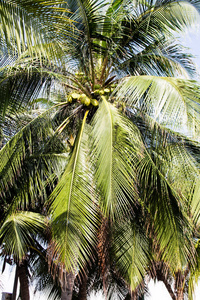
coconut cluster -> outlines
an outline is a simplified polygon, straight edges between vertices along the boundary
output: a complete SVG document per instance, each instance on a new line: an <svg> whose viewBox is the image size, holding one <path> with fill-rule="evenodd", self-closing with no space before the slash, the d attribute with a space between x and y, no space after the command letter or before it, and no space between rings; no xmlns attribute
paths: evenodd
<svg viewBox="0 0 200 300"><path fill-rule="evenodd" d="M90 104L94 106L98 106L99 104L97 100L92 98L89 98L86 94L82 93L83 94L76 93L72 93L68 95L68 102L70 103L75 100L76 101L80 101L83 105L87 106L91 105Z"/></svg>
<svg viewBox="0 0 200 300"><path fill-rule="evenodd" d="M68 95L67 99L69 103L72 103L73 101L77 101L82 103L83 105L88 106L92 105L93 106L98 106L99 104L98 100L100 100L100 98L99 96L103 95L108 96L113 92L115 85L111 85L108 89L108 87L103 88L101 84L97 84L97 83L92 86L92 85L88 83L88 77L83 75L85 74L81 72L75 74L78 79L88 92L87 94L83 93L73 92Z"/></svg>

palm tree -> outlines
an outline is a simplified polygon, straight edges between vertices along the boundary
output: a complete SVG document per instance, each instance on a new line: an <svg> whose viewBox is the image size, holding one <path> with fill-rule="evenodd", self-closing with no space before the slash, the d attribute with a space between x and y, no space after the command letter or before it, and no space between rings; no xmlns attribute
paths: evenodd
<svg viewBox="0 0 200 300"><path fill-rule="evenodd" d="M188 211L188 203L193 185L199 175L199 162L194 159L190 148L185 146L187 139L196 140L198 150L199 118L199 85L187 78L195 72L190 56L184 53L184 49L174 41L174 31L179 31L199 17L199 2L165 1L113 1L79 0L73 1L48 2L48 9L57 11L56 17L63 23L58 29L59 36L55 36L55 27L45 28L43 32L54 32L48 37L57 51L48 56L49 47L45 39L44 48L48 50L40 56L36 52L25 50L11 67L2 69L0 87L4 101L3 112L10 111L19 106L36 98L41 89L46 89L53 100L57 99L57 103L39 115L9 140L0 152L1 188L1 197L9 203L8 210L29 208L31 203L30 199L36 199L38 194L42 199L56 182L57 184L48 201L48 211L51 222L53 240L49 253L52 265L59 264L60 268L62 293L61 299L72 299L74 279L96 261L101 275L102 284L105 296L114 297L114 291L109 296L111 278L114 271L121 277L131 299L136 299L138 287L142 282L152 260L152 248L159 256L159 260L168 263L173 274L177 273L188 263L195 265L196 253L193 241L193 230ZM69 17L72 21L71 30L69 35ZM43 49L40 42L37 49ZM13 191L17 192L13 199ZM44 17L49 14L44 12Z"/></svg>
<svg viewBox="0 0 200 300"><path fill-rule="evenodd" d="M59 167L59 163L54 169L53 172L49 169L44 167L44 163L43 161L42 172L38 167L36 173L40 175L40 182L37 181L37 176L34 178L33 162L39 154L34 151L33 147L32 149L35 154L35 158L27 158L22 171L18 179L9 191L4 190L4 195L1 199L0 205L1 209L1 218L0 223L1 225L0 236L2 248L2 255L4 258L4 266L6 261L12 261L16 266L16 273L12 299L16 299L17 282L20 281L20 291L21 299L26 300L30 299L29 296L29 280L30 274L28 270L31 268L31 273L36 271L32 261L34 261L36 256L38 261L37 268L40 262L44 267L45 263L48 266L45 256L46 251L43 248L49 239L49 234L41 234L41 230L47 228L47 220L45 221L44 216L46 216L45 209L44 200L47 194L49 194L52 187L47 181L47 177L52 177L51 184L53 184L56 179L56 168ZM5 116L2 129L2 143L5 144L6 140L8 140L19 130L28 124L34 117L31 115L29 110L19 115ZM45 151L43 147L39 149L36 144L36 149L43 152L47 151L44 155L48 156L48 151L50 151L52 145L45 143ZM52 285L51 275L49 273L46 277ZM38 109L34 109L34 114L37 114L42 110ZM35 186L30 189L30 188L34 180ZM59 148L59 155L61 155L61 148ZM24 214L18 212L22 210ZM40 241L42 236L42 246ZM54 147L54 152L56 151L56 147ZM38 132L38 128L34 129ZM45 159L46 164L48 160ZM47 233L50 231L46 229Z"/></svg>
<svg viewBox="0 0 200 300"><path fill-rule="evenodd" d="M20 292L22 300L29 300L29 287L27 269L27 262L26 257L28 253L28 249L32 246L33 248L35 244L33 236L39 235L39 234L44 228L44 222L41 216L38 214L30 212L19 212L17 213L13 213L6 219L1 227L0 234L1 245L2 251L1 256L5 257L5 262L9 259L7 258L13 259L16 264L16 276L13 292L12 299L15 300L16 298L17 283L18 277L20 282Z"/></svg>

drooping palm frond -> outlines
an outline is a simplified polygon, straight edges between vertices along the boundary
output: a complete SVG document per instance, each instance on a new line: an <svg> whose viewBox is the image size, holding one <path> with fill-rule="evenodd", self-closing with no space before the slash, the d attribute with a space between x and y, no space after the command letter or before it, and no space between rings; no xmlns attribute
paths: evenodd
<svg viewBox="0 0 200 300"><path fill-rule="evenodd" d="M49 53L54 50L54 47L51 43L56 36L61 38L61 33L62 31L62 36L67 34L72 23L65 15L69 11L62 7L62 3L59 1L16 1L18 0L6 1L2 0L0 4L0 30L1 36L4 42L2 45L10 52L20 55L24 51L27 49L31 55L36 51L39 56ZM49 49L42 45L48 43Z"/></svg>
<svg viewBox="0 0 200 300"><path fill-rule="evenodd" d="M187 78L189 76L194 76L196 73L195 67L192 61L191 57L183 47L174 43L175 42L171 43L163 38L163 43L161 39L151 44L145 48L138 52L133 49L128 55L126 59L122 58L117 64L116 62L116 68L121 70L122 73L134 75L149 75L162 76L166 73L166 76L182 76Z"/></svg>
<svg viewBox="0 0 200 300"><path fill-rule="evenodd" d="M114 227L113 233L112 254L115 266L123 278L125 279L128 286L131 291L135 291L143 281L149 265L151 257L150 254L150 244L146 234L145 224L141 217L142 216L141 211L139 215L139 210L135 209L135 216L134 214L128 222L126 219L119 221Z"/></svg>
<svg viewBox="0 0 200 300"><path fill-rule="evenodd" d="M68 154L65 147L57 133L54 133L51 115L56 108L52 108L48 111L46 111L27 124L13 137L5 145L0 151L1 161L0 171L1 177L0 181L1 191L1 201L5 202L6 198L6 204L1 212L3 218L4 214L14 210L16 207L31 208L37 211L40 202L44 202L55 182L61 174L66 161L67 161Z"/></svg>
<svg viewBox="0 0 200 300"><path fill-rule="evenodd" d="M93 181L91 175L92 170L90 164L87 160L88 150L88 131L89 129L86 123L86 119L88 112L87 110L86 112L78 134L75 141L75 145L72 152L71 157L62 177L51 197L52 204L51 209L53 236L56 242L56 254L64 264L67 271L75 271L78 263L81 269L89 259L90 260L92 256L92 247L94 247L96 238L95 235L95 228L98 223L96 201L94 193Z"/></svg>
<svg viewBox="0 0 200 300"><path fill-rule="evenodd" d="M123 101L132 109L140 110L153 118L159 123L167 126L167 127L186 135L194 138L198 138L199 128L199 113L200 109L199 100L199 85L195 82L182 79L165 77L145 76L133 76L135 77L126 78L117 88L117 98Z"/></svg>
<svg viewBox="0 0 200 300"><path fill-rule="evenodd" d="M18 111L22 107L26 107L29 103L29 105L33 103L35 98L36 98L44 85L46 78L37 73L28 74L22 71L21 72L17 72L11 76L6 76L3 78L1 78L0 86L1 96L2 94L2 99L0 107L0 112L1 116L5 116L6 112L12 113Z"/></svg>
<svg viewBox="0 0 200 300"><path fill-rule="evenodd" d="M171 76L174 72L181 72L185 73L184 68L190 72L194 72L194 68L189 59L184 56L180 50L176 60L174 54L177 51L175 47L167 49L167 53L161 50L166 43L174 42L173 30L183 30L186 25L193 23L195 19L197 20L199 16L197 12L199 8L197 3L179 3L175 1L161 1L154 3L147 1L141 1L137 3L133 3L125 1L113 1L108 7L105 22L108 21L109 26L105 26L104 36L106 37L101 46L105 48L104 53L112 58L112 64L117 75L118 74L120 65L122 74L143 75L151 74ZM190 16L186 17L188 10L192 10Z"/></svg>
<svg viewBox="0 0 200 300"><path fill-rule="evenodd" d="M26 254L30 246L34 245L34 241L31 235L37 235L39 231L44 230L44 218L40 215L35 213L29 212L18 212L8 216L8 217L1 227L0 234L1 245L3 245L3 251L5 251L6 255L13 255L17 260L21 260Z"/></svg>
<svg viewBox="0 0 200 300"><path fill-rule="evenodd" d="M195 288L197 287L199 279L200 273L200 252L199 241L199 237L196 241L195 246L197 254L197 258L195 264L190 270L190 275L188 281L188 298L189 300L193 300L194 299L193 296L195 292Z"/></svg>
<svg viewBox="0 0 200 300"><path fill-rule="evenodd" d="M0 112L3 118L6 112L10 114L14 113L16 110L18 111L29 108L41 99L41 95L45 95L49 100L50 96L52 102L66 102L67 95L68 95L75 90L81 93L90 94L87 86L83 83L87 81L83 77L78 78L71 72L67 66L60 66L54 63L44 59L42 63L37 59L33 61L29 58L19 58L12 64L5 67L0 70L0 91L2 95L2 99L0 107ZM59 92L60 98L58 95Z"/></svg>
<svg viewBox="0 0 200 300"><path fill-rule="evenodd" d="M133 11L134 21L130 16L132 14L128 14L129 18L122 16L124 23L124 36L120 44L127 48L131 45L132 39L134 43L138 41L143 41L142 46L146 46L149 42L154 41L159 39L161 35L167 35L171 36L173 34L172 31L183 30L184 27L189 26L199 19L199 15L198 13L199 9L199 5L197 2L189 1L160 1L153 4L151 1L146 1L142 3L137 3L137 5L133 6ZM131 30L131 35L127 34L128 30ZM189 10L191 12L188 14Z"/></svg>
<svg viewBox="0 0 200 300"><path fill-rule="evenodd" d="M184 292L187 296L188 290L188 279L190 282L190 294L194 293L194 279L193 275L189 276L189 271L193 272L196 268L198 260L198 252L196 251L195 240L198 235L198 228L197 221L199 217L198 193L199 171L199 164L196 160L193 151L199 149L199 144L190 142L183 136L172 131L165 129L153 121L148 117L142 114L135 114L128 111L128 115L137 126L141 133L142 138L148 153L157 168L164 175L165 179L171 186L172 190L176 192L179 198L179 210L182 230L179 224L177 229L182 231L182 235L177 238L177 243L183 243L183 247L187 246L183 252L185 257L182 262L182 268L178 266L181 273L181 278L185 280ZM147 201L144 206L147 214L146 218L146 225L150 230L150 237L152 234L149 225L152 224L154 233L152 237L154 260L158 260L157 264L165 265L165 267L172 278L177 278L178 274L173 261L177 259L175 247L172 251L174 256L172 262L167 258L166 264L161 260L165 259L162 252L154 230L157 222L156 219L160 212L156 208L153 214L155 217L151 221L147 212L153 203L158 201L160 188L164 192L164 187L160 187L155 184L157 179L153 180L152 170L149 170L148 178L152 177L140 190L141 199L145 200L142 194L148 193L145 196ZM166 285L168 290L173 294L171 287L172 281L167 278L164 270L159 269L159 277ZM189 224L187 219L184 225L182 215L187 213L191 223ZM167 215L166 210L168 207L167 198L161 197L164 201L165 211L165 215ZM140 174L144 176L145 165ZM162 224L165 222L163 217L159 230L161 230ZM184 241L184 233L186 236L186 244ZM173 246L169 243L166 247ZM178 210L173 215L175 216L178 212ZM146 182L143 177L142 182ZM186 258L189 254L191 257ZM185 143L188 145L186 149ZM171 204L175 207L172 201ZM170 218L168 215L168 222Z"/></svg>
<svg viewBox="0 0 200 300"><path fill-rule="evenodd" d="M190 211L192 216L193 221L197 228L199 227L200 221L200 211L199 213L200 205L199 196L200 186L200 182L198 176L195 181L194 179L193 185L191 189L190 207L191 207Z"/></svg>
<svg viewBox="0 0 200 300"><path fill-rule="evenodd" d="M188 204L189 205L193 187L194 187L194 181L198 180L199 176L199 164L193 151L193 147L195 146L197 151L199 151L199 143L190 144L188 139L183 135L157 123L150 117L145 114L139 112L135 114L132 110L127 109L126 114L131 120L138 128L141 134L141 137L146 148L146 149L154 162L164 174L165 172L167 179L180 194L184 196Z"/></svg>
<svg viewBox="0 0 200 300"><path fill-rule="evenodd" d="M154 242L160 253L160 259L168 262L173 273L182 268L182 266L186 265L188 260L192 264L194 264L195 258L195 251L192 232L193 229L186 214L187 201L179 191L178 187L171 182L172 178L170 178L170 168L169 171L169 175L162 167L163 162L158 158L160 157L154 155L155 151L151 154L148 149L144 151L138 164L137 170L138 178L140 183L141 199L145 202L145 206L151 217L150 217L149 221L151 225L154 236Z"/></svg>
<svg viewBox="0 0 200 300"><path fill-rule="evenodd" d="M103 100L92 122L93 129L92 136L94 141L92 145L92 154L94 158L95 174L97 186L101 192L101 207L105 214L113 218L122 213L126 214L133 203L136 203L138 198L134 175L134 167L131 163L132 156L136 155L140 145L139 144L138 131L118 112L116 108L111 105L103 96Z"/></svg>

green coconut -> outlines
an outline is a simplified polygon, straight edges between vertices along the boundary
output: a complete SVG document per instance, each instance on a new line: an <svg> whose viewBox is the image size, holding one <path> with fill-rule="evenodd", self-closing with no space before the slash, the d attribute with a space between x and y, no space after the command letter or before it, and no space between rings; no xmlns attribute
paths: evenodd
<svg viewBox="0 0 200 300"><path fill-rule="evenodd" d="M95 99L91 99L91 104L94 106L98 106L99 104L99 102Z"/></svg>
<svg viewBox="0 0 200 300"><path fill-rule="evenodd" d="M73 99L79 99L80 98L80 94L76 93L72 93L71 96Z"/></svg>
<svg viewBox="0 0 200 300"><path fill-rule="evenodd" d="M104 93L108 94L109 92L110 94L110 89L109 88L105 88L104 91Z"/></svg>
<svg viewBox="0 0 200 300"><path fill-rule="evenodd" d="M84 94L81 94L79 99L83 105L85 103L85 99L88 97Z"/></svg>
<svg viewBox="0 0 200 300"><path fill-rule="evenodd" d="M94 84L94 89L97 90L101 88L101 85L99 84Z"/></svg>
<svg viewBox="0 0 200 300"><path fill-rule="evenodd" d="M91 102L90 98L88 97L86 97L84 103L83 104L87 106L89 106Z"/></svg>
<svg viewBox="0 0 200 300"><path fill-rule="evenodd" d="M94 93L96 95L100 95L100 90L98 89L99 90L95 90Z"/></svg>
<svg viewBox="0 0 200 300"><path fill-rule="evenodd" d="M72 96L70 95L68 95L67 100L69 103L72 103Z"/></svg>

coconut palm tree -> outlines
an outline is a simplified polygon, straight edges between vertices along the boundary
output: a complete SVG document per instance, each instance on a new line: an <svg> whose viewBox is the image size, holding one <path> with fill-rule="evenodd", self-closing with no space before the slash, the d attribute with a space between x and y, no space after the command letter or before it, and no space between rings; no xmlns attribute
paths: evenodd
<svg viewBox="0 0 200 300"><path fill-rule="evenodd" d="M45 263L48 266L47 260L44 253L46 253L44 247L49 239L49 234L41 234L41 229L45 229L47 226L47 220L45 221L44 216L46 216L45 209L44 200L47 194L50 194L50 192L56 179L56 169L59 165L58 163L52 173L49 168L50 173L47 175L48 171L43 164L42 171L38 168L36 172L38 175L40 172L40 182L37 181L37 175L34 180L33 162L36 158L38 153L37 153L32 149L36 156L34 159L27 158L22 171L19 175L15 183L9 191L4 188L4 194L1 198L1 218L0 222L1 226L1 236L2 254L5 262L11 259L16 266L16 278L13 290L12 300L16 300L17 281L20 280L20 291L21 299L28 300L29 299L29 270L31 267L31 274L36 272L33 262L37 258L37 266L39 265L39 261L44 267ZM27 112L22 113L24 114L9 116L5 116L2 129L3 144L8 140L21 128L28 124L34 117ZM47 140L45 144L47 152L44 155L48 156L48 151L50 150L52 156L51 145L47 146ZM44 149L40 143L40 149L36 146L37 150L44 151ZM37 115L39 110L34 109L34 113ZM50 274L46 277L50 281L51 276ZM34 181L35 186L29 189ZM51 177L50 184L46 180ZM61 148L59 148L59 155L61 155ZM40 241L42 236L42 246ZM20 211L24 212L24 214L18 212ZM34 129L38 132L37 128Z"/></svg>
<svg viewBox="0 0 200 300"><path fill-rule="evenodd" d="M17 281L19 277L20 285L20 292L22 300L29 300L29 287L27 269L27 264L26 257L31 246L34 247L35 244L33 236L39 235L39 234L44 228L44 222L41 216L38 214L30 212L19 212L17 213L13 213L6 219L1 227L0 233L1 247L1 256L5 257L5 263L10 257L16 264L16 276L12 298L13 300L17 299L16 298Z"/></svg>
<svg viewBox="0 0 200 300"><path fill-rule="evenodd" d="M199 174L199 161L195 160L189 147L185 147L187 139L195 140L198 148L199 120L199 84L187 78L195 73L192 61L183 48L174 41L174 32L182 30L198 18L199 1L109 1L85 0L67 1L49 2L47 8L57 10L56 16L63 24L58 29L58 36L52 35L48 37L57 50L60 44L60 50L50 56L43 52L40 57L35 51L24 50L12 66L2 69L0 86L4 113L36 98L41 89L47 90L50 96L56 104L37 116L6 143L0 153L1 187L1 197L7 201L14 190L18 193L8 201L10 210L32 206L30 199L35 199L39 193L41 200L53 184L58 183L47 202L51 224L53 241L49 250L49 257L52 265L59 264L61 277L62 299L71 299L75 279L79 273L84 274L97 257L105 297L115 297L114 292L109 295L111 277L113 270L122 277L131 299L136 299L138 287L142 282L152 259L152 247L159 256L159 260L168 263L172 273L177 273L189 262L194 266L196 258L196 253L193 240L193 230L188 211L188 203L192 187ZM69 17L73 21L69 35ZM44 40L44 49L51 50ZM49 31L55 33L55 28L50 27Z"/></svg>

